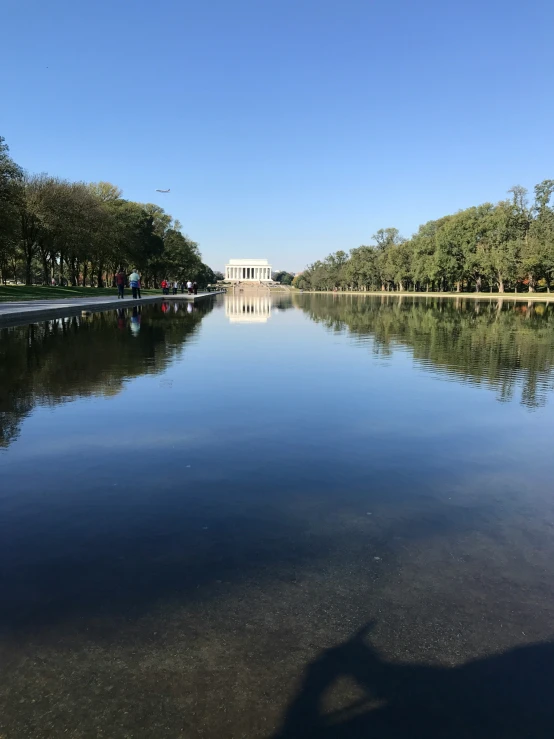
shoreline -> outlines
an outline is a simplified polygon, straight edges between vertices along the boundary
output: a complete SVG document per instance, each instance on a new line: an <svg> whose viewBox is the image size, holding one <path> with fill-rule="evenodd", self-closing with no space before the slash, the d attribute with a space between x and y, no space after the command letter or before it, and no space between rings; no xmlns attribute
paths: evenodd
<svg viewBox="0 0 554 739"><path fill-rule="evenodd" d="M360 296L396 298L402 297L427 298L465 298L479 300L509 300L529 302L554 302L554 293L491 293L487 292L475 293L464 293L450 292L446 293L430 292L392 292L370 291L329 291L293 290L290 294L300 294L344 296L354 295Z"/></svg>

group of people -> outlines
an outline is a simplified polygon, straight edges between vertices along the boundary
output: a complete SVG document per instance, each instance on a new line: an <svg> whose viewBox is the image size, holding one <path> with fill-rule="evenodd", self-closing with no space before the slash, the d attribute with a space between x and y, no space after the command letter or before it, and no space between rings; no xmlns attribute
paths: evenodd
<svg viewBox="0 0 554 739"><path fill-rule="evenodd" d="M133 299L141 299L141 285L140 276L136 270L133 270L129 276L128 280L129 282L129 286L132 291L132 295ZM124 292L127 279L124 271L121 267L114 278L118 289L118 299L124 299Z"/></svg>
<svg viewBox="0 0 554 739"><path fill-rule="evenodd" d="M186 287L188 293L196 295L198 292L198 285L196 281L191 281L189 280L185 282L171 281L164 279L161 283L162 290L164 295L169 295L171 290L173 295L176 295L179 290L183 294Z"/></svg>
<svg viewBox="0 0 554 739"><path fill-rule="evenodd" d="M198 282L189 280L185 282L171 281L163 279L161 283L162 290L164 295L169 295L171 289L174 296L180 290L182 294L187 289L189 294L198 294ZM133 299L141 299L141 284L140 275L134 269L127 279L132 292ZM123 299L127 278L124 271L121 267L114 278L118 291L118 299Z"/></svg>

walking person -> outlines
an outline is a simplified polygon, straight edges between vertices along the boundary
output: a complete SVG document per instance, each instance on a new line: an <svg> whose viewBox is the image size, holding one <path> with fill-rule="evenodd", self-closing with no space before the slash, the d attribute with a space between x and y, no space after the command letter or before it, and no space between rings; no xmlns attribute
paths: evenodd
<svg viewBox="0 0 554 739"><path fill-rule="evenodd" d="M167 292L168 288L168 284L166 279L163 279L161 283L162 291L164 295L168 294Z"/></svg>
<svg viewBox="0 0 554 739"><path fill-rule="evenodd" d="M178 290L178 285L177 281L173 281L172 285L173 287L173 295L176 295Z"/></svg>
<svg viewBox="0 0 554 739"><path fill-rule="evenodd" d="M192 282L189 279L186 284L187 284L188 294L192 294L192 290L193 286Z"/></svg>
<svg viewBox="0 0 554 739"><path fill-rule="evenodd" d="M138 298L141 299L141 281L139 278L137 288L138 295Z"/></svg>
<svg viewBox="0 0 554 739"><path fill-rule="evenodd" d="M118 291L118 299L124 299L125 277L125 273L121 267L116 275L116 283Z"/></svg>
<svg viewBox="0 0 554 739"><path fill-rule="evenodd" d="M136 270L134 270L129 277L129 283L132 290L132 295L133 299L137 299L138 295L137 296L140 280L140 276Z"/></svg>
<svg viewBox="0 0 554 739"><path fill-rule="evenodd" d="M196 295L198 294L198 285L196 281L194 281L193 284L193 294Z"/></svg>

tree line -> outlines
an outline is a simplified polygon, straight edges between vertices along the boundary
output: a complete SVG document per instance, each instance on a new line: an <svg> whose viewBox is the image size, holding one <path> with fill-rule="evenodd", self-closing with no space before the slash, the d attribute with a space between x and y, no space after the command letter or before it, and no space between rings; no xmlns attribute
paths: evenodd
<svg viewBox="0 0 554 739"><path fill-rule="evenodd" d="M23 281L28 285L36 283L50 284L52 279L62 284L103 287L111 284L116 270L138 269L145 287L157 287L162 279L194 280L203 285L215 280L215 274L202 260L198 244L182 233L181 223L156 204L134 202L123 198L121 189L108 182L91 183L73 182L46 174L29 174L12 160L4 138L0 136L0 278L4 284L9 280Z"/></svg>
<svg viewBox="0 0 554 739"><path fill-rule="evenodd" d="M396 228L382 228L372 238L374 244L351 249L349 254L341 250L331 254L322 261L316 261L295 277L293 285L301 289L321 291L336 290L369 291L436 291L479 292L483 290L503 292L508 290L534 292L538 289L550 290L554 277L554 210L551 201L554 190L554 180L545 180L534 187L534 199L529 203L527 190L519 185L511 188L507 199L496 204L484 203L423 224L411 238L404 239Z"/></svg>

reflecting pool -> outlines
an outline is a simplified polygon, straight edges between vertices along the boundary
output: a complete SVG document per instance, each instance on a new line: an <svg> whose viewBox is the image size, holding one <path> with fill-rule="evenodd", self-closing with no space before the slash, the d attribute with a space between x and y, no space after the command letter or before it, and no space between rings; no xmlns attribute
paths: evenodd
<svg viewBox="0 0 554 739"><path fill-rule="evenodd" d="M482 300L236 292L193 305L169 302L0 330L0 737L337 737L544 737L554 735L553 681L554 567L554 305L486 298Z"/></svg>

